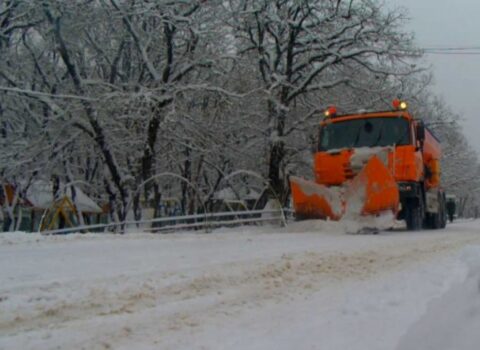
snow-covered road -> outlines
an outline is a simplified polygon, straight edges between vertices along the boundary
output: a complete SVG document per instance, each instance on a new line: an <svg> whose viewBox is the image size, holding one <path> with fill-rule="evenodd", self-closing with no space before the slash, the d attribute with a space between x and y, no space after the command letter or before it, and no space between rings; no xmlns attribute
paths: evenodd
<svg viewBox="0 0 480 350"><path fill-rule="evenodd" d="M207 234L151 235L147 234L111 235L74 235L51 237L17 233L0 234L0 349L308 349L428 349L426 339L439 339L449 325L448 317L443 319L438 297L447 298L449 304L464 298L480 298L477 277L480 271L480 221L450 224L445 231L407 232L403 230L386 231L378 235L349 235L339 226L332 223L311 221L291 224L287 228L233 229ZM448 312L455 314L457 324L468 314L478 323L479 302L473 299L471 304L462 302ZM455 339L456 334L450 332L449 339Z"/></svg>

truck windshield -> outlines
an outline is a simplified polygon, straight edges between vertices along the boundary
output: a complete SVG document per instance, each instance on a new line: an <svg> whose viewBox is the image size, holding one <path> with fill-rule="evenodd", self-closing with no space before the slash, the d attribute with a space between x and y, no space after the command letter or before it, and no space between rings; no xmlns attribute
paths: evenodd
<svg viewBox="0 0 480 350"><path fill-rule="evenodd" d="M405 145L410 143L409 123L405 118L380 117L378 118L372 118L358 119L340 122L335 122L326 125L320 129L319 145L318 150L323 151L335 149L349 148L385 146L400 145Z"/></svg>

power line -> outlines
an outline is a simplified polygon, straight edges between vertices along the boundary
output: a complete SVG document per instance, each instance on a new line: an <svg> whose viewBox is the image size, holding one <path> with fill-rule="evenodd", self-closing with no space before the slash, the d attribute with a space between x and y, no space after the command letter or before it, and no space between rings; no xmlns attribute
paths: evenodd
<svg viewBox="0 0 480 350"><path fill-rule="evenodd" d="M459 47L421 47L414 49L404 49L406 50L399 49L398 51L402 53L411 53L415 52L419 54L420 53L427 55L455 55L459 56L464 55L480 55L480 46L463 46Z"/></svg>
<svg viewBox="0 0 480 350"><path fill-rule="evenodd" d="M480 55L480 51L478 52L460 52L462 51L456 52L454 51L450 52L432 51L427 51L423 53L429 55L448 55L467 56L471 56Z"/></svg>
<svg viewBox="0 0 480 350"><path fill-rule="evenodd" d="M480 46L469 46L449 47L446 46L442 47L430 47L420 48L421 51L426 54L443 55L480 55Z"/></svg>
<svg viewBox="0 0 480 350"><path fill-rule="evenodd" d="M480 50L480 46L461 46L459 47L426 47L422 48L422 50L427 51L453 51L472 50Z"/></svg>

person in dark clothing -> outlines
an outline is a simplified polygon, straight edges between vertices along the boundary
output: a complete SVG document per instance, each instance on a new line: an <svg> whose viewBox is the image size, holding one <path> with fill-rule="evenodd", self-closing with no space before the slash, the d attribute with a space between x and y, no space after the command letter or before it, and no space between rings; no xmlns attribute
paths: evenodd
<svg viewBox="0 0 480 350"><path fill-rule="evenodd" d="M456 205L454 200L448 200L446 204L447 211L448 217L450 222L453 222L454 216L456 209Z"/></svg>

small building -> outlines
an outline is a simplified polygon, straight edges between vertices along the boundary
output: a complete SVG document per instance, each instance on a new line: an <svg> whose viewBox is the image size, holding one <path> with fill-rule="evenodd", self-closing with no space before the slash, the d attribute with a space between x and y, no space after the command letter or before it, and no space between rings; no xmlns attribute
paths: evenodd
<svg viewBox="0 0 480 350"><path fill-rule="evenodd" d="M56 197L54 195L51 182L37 181L28 186L27 190L23 192L19 201L15 208L15 215L17 223L17 227L22 231L28 231L32 232L77 226L80 224L79 212L83 221L86 225L105 222L106 216L101 208L79 188L75 186L67 186L66 188L59 190ZM8 200L10 204L14 196L6 195L4 200ZM19 225L17 220L20 220Z"/></svg>

